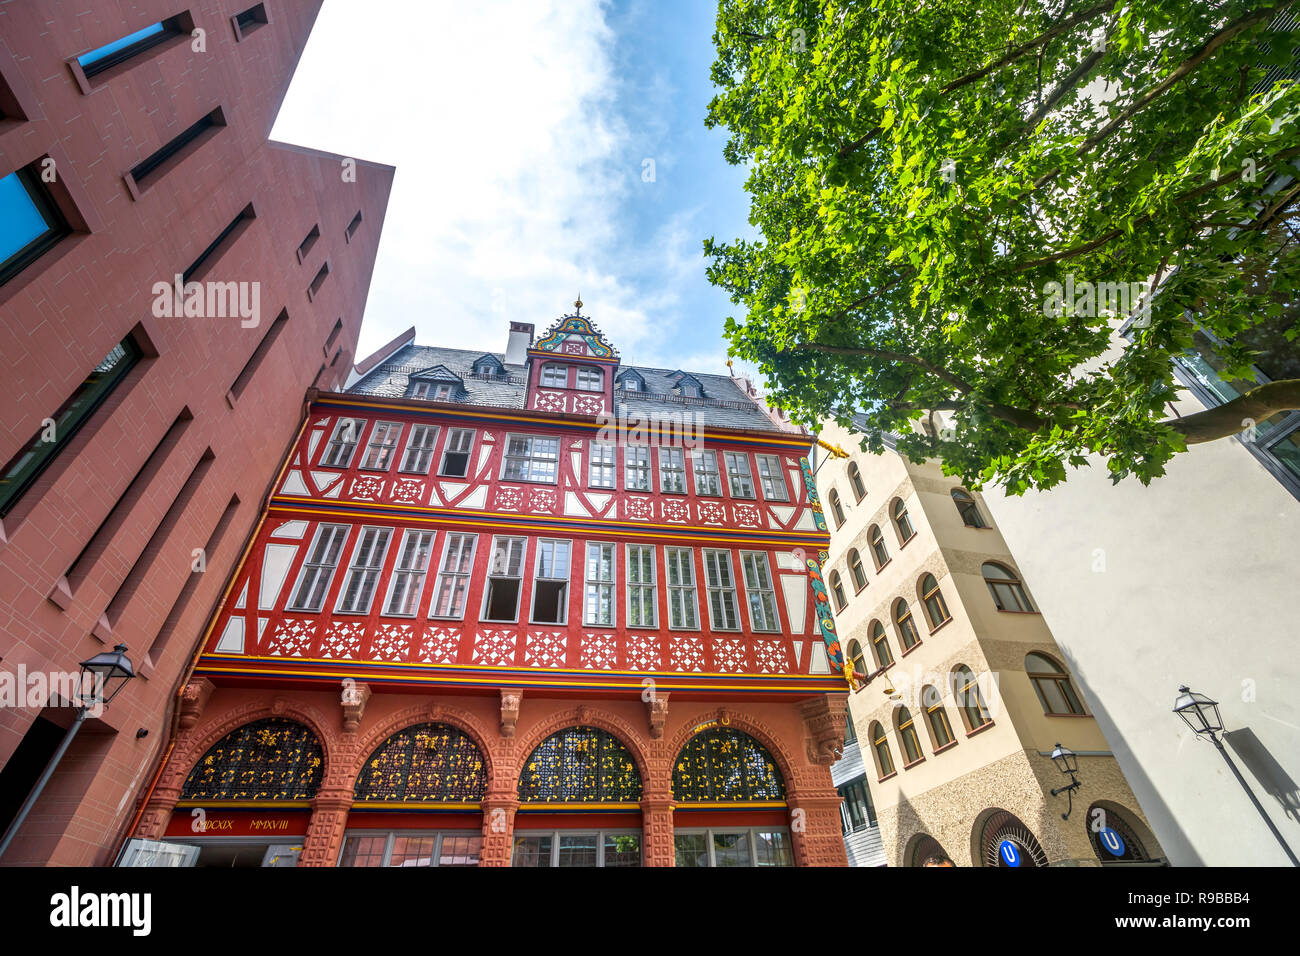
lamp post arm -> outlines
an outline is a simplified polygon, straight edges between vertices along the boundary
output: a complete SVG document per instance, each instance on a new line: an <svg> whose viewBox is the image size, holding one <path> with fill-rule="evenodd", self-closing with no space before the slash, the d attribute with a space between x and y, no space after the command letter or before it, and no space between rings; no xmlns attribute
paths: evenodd
<svg viewBox="0 0 1300 956"><path fill-rule="evenodd" d="M46 766L41 776L7 830L0 845L0 859L2 859L10 844L53 774L85 719L88 708L82 707L77 710L76 719L65 734L60 745Z"/></svg>
<svg viewBox="0 0 1300 956"><path fill-rule="evenodd" d="M1269 829L1283 849L1292 865L1300 867L1300 862L1283 837L1253 792L1233 761L1217 735L1211 734L1211 738L1246 793Z"/></svg>

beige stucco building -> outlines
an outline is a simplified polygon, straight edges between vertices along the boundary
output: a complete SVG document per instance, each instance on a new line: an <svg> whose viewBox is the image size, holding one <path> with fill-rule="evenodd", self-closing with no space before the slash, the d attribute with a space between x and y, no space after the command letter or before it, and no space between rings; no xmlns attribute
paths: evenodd
<svg viewBox="0 0 1300 956"><path fill-rule="evenodd" d="M1094 703L1074 678L1009 547L981 495L968 495L934 463L917 465L890 451L876 456L859 451L858 436L827 423L821 439L850 452L847 458L819 456L816 478L832 534L825 576L844 653L869 680L850 696L850 711L872 796L888 866L917 865L929 856L944 853L958 865L1089 865L1162 862L1166 858L1094 715ZM1050 759L1057 743L1077 754L1077 790L1051 795L1072 781Z"/></svg>

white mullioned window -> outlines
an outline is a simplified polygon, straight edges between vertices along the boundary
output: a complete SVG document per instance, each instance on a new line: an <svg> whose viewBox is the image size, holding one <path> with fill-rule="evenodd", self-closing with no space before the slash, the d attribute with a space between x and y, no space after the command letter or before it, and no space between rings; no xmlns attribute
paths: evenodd
<svg viewBox="0 0 1300 956"><path fill-rule="evenodd" d="M476 534L449 533L444 544L443 555L438 576L436 594L429 616L444 618L461 618L464 613L477 538Z"/></svg>
<svg viewBox="0 0 1300 956"><path fill-rule="evenodd" d="M377 421L373 426L361 468L368 470L387 470L390 464L402 430L401 422Z"/></svg>
<svg viewBox="0 0 1300 956"><path fill-rule="evenodd" d="M707 549L703 552L705 567L706 584L711 627L715 630L740 630L740 625L736 592L729 551L723 550L715 550Z"/></svg>
<svg viewBox="0 0 1300 956"><path fill-rule="evenodd" d="M749 612L751 629L755 631L772 632L780 632L780 624L774 588L766 552L741 552L741 560Z"/></svg>
<svg viewBox="0 0 1300 956"><path fill-rule="evenodd" d="M489 563L484 598L482 619L486 621L511 622L517 621L524 563L526 553L527 539L510 537L494 537L492 554Z"/></svg>
<svg viewBox="0 0 1300 956"><path fill-rule="evenodd" d="M608 488L612 489L616 487L617 453L617 447L613 443L590 441L589 449L588 486L596 488Z"/></svg>
<svg viewBox="0 0 1300 956"><path fill-rule="evenodd" d="M347 525L320 525L302 568L289 606L289 610L321 611L334 572L339 562L341 551L349 530Z"/></svg>
<svg viewBox="0 0 1300 956"><path fill-rule="evenodd" d="M423 590L425 577L430 559L435 532L408 529L404 533L390 584L384 614L399 616L415 616Z"/></svg>
<svg viewBox="0 0 1300 956"><path fill-rule="evenodd" d="M568 592L570 566L571 542L567 540L549 539L538 539L537 553L530 620L534 623L567 624Z"/></svg>
<svg viewBox="0 0 1300 956"><path fill-rule="evenodd" d="M695 493L699 495L718 496L722 494L716 454L714 450L692 450L692 467L695 484Z"/></svg>
<svg viewBox="0 0 1300 956"><path fill-rule="evenodd" d="M365 526L362 531L353 551L352 562L335 610L339 613L368 613L383 565L392 529Z"/></svg>
<svg viewBox="0 0 1300 956"><path fill-rule="evenodd" d="M625 573L627 580L628 601L627 606L627 627L657 627L657 594L654 549L653 545L628 544Z"/></svg>
<svg viewBox="0 0 1300 956"><path fill-rule="evenodd" d="M757 455L756 457L760 481L765 499L776 501L789 501L789 495L780 457L773 455Z"/></svg>
<svg viewBox="0 0 1300 956"><path fill-rule="evenodd" d="M603 373L600 369L589 367L579 367L576 372L576 387L581 390L594 391L603 391Z"/></svg>
<svg viewBox="0 0 1300 956"><path fill-rule="evenodd" d="M660 447L658 452L660 471L660 493L673 493L682 494L686 493L684 449L671 447Z"/></svg>
<svg viewBox="0 0 1300 956"><path fill-rule="evenodd" d="M325 467L340 468L348 467L366 421L359 419L344 418L338 421L320 464Z"/></svg>
<svg viewBox="0 0 1300 956"><path fill-rule="evenodd" d="M567 387L568 369L565 365L548 364L542 367L540 384L544 387L555 387L562 388Z"/></svg>
<svg viewBox="0 0 1300 956"><path fill-rule="evenodd" d="M667 574L669 625L671 629L697 630L699 626L697 589L693 563L693 551L689 548L670 547L665 549L665 559Z"/></svg>
<svg viewBox="0 0 1300 956"><path fill-rule="evenodd" d="M624 449L625 463L625 490L648 491L652 490L650 458L650 448L645 445L626 445Z"/></svg>
<svg viewBox="0 0 1300 956"><path fill-rule="evenodd" d="M470 457L475 433L473 429L454 428L450 430L445 444L438 475L450 477L466 477L469 469Z"/></svg>
<svg viewBox="0 0 1300 956"><path fill-rule="evenodd" d="M589 625L615 626L615 544L602 542L588 542L587 549L585 580L584 623Z"/></svg>
<svg viewBox="0 0 1300 956"><path fill-rule="evenodd" d="M415 424L412 428L405 447L400 471L406 473L427 474L431 463L431 459L438 432L438 426L419 424Z"/></svg>
<svg viewBox="0 0 1300 956"><path fill-rule="evenodd" d="M732 498L754 498L754 488L748 454L743 452L724 452L724 458L726 463L730 492Z"/></svg>
<svg viewBox="0 0 1300 956"><path fill-rule="evenodd" d="M559 438L532 436L508 435L502 479L515 480L550 483L554 484L557 479L559 452Z"/></svg>

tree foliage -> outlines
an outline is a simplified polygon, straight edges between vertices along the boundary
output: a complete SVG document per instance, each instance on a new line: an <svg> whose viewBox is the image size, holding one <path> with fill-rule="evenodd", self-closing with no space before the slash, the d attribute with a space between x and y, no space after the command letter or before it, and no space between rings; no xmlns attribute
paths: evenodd
<svg viewBox="0 0 1300 956"><path fill-rule="evenodd" d="M704 242L710 276L745 312L725 325L731 353L762 368L771 400L808 424L866 414L864 446L879 452L885 432L903 435L898 447L913 458L942 457L949 473L1016 492L1053 485L1091 452L1103 456L1115 481L1130 473L1146 483L1189 443L1222 437L1284 409L1300 408L1300 379L1276 381L1216 409L1168 422L1166 405L1177 394L1171 359L1199 343L1228 377L1248 377L1252 356L1241 336L1260 323L1285 321L1296 341L1297 228L1300 86L1287 80L1300 34L1284 29L1299 0L980 0L720 0L709 124L729 131L725 157L750 168L751 220L762 238ZM1122 300L1088 302L1085 283L1101 290L1158 290L1121 339ZM927 438L909 424L931 410L947 412L950 426Z"/></svg>

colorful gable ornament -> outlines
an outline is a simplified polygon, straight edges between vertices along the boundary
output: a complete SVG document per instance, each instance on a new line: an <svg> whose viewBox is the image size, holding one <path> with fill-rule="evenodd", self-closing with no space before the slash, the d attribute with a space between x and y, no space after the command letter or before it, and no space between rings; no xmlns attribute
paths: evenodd
<svg viewBox="0 0 1300 956"><path fill-rule="evenodd" d="M807 558L805 562L809 572L810 585L814 598L814 608L822 638L827 647L832 672L845 673L844 659L836 631L827 588L823 579L819 562L812 558Z"/></svg>
<svg viewBox="0 0 1300 956"><path fill-rule="evenodd" d="M818 530L828 531L828 526L825 519L823 510L819 500L814 476L807 456L800 458L800 464L804 479L809 502L811 507L814 522Z"/></svg>
<svg viewBox="0 0 1300 956"><path fill-rule="evenodd" d="M529 351L556 354L571 351L564 346L572 340L576 340L586 346L587 354L595 357L611 359L616 357L617 353L597 327L585 316L577 314L564 317L531 347Z"/></svg>

